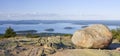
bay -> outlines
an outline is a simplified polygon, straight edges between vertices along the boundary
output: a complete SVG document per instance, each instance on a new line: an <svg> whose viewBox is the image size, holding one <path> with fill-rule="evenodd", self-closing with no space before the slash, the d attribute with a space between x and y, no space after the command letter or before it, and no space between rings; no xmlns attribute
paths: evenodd
<svg viewBox="0 0 120 56"><path fill-rule="evenodd" d="M67 21L65 20L61 21L57 20L59 21L52 20L54 21L49 20L45 21L47 20L41 21L30 21L25 20L27 21L23 21L25 23L21 23L22 21L20 23L18 21L17 24L13 22L17 22L15 21L10 22L12 23L7 23L7 21L0 25L0 32L1 34L6 32L4 31L9 27L13 28L15 31L19 31L30 30L36 30L38 34L39 33L68 33L72 34L77 30L82 29L83 26L89 26L93 24L104 24L108 26L108 28L113 29L119 28L119 23L120 21L91 21L93 20L87 21ZM45 31L45 29L54 29L54 31ZM65 29L65 27L71 27L71 29ZM35 24L36 23L31 24L33 23L29 24L30 22L34 22L38 22ZM28 25L26 22L29 22ZM0 22L2 22L1 20Z"/></svg>

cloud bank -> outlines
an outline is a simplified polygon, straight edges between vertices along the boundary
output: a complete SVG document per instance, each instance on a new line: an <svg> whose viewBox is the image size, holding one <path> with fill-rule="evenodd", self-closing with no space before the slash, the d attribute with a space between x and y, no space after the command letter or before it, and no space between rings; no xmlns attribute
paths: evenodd
<svg viewBox="0 0 120 56"><path fill-rule="evenodd" d="M67 15L63 14L65 15L62 14L52 13L0 13L0 20L110 20L114 18L115 20L119 20L120 18L120 16L118 15L114 16L110 15L104 16L105 15L101 15L87 14L83 14L77 15L71 14Z"/></svg>

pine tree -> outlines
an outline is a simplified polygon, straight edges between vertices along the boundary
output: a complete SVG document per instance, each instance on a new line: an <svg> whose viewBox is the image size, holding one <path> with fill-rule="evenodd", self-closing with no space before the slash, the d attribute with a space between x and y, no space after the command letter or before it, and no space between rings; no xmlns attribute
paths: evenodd
<svg viewBox="0 0 120 56"><path fill-rule="evenodd" d="M11 37L15 37L16 36L16 32L14 32L14 31L10 26L8 29L7 27L6 33L5 31L4 37L8 38Z"/></svg>

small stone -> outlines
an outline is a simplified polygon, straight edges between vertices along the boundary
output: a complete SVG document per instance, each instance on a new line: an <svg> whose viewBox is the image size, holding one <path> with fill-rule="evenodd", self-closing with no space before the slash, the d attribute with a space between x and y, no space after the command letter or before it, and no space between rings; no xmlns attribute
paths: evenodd
<svg viewBox="0 0 120 56"><path fill-rule="evenodd" d="M115 51L120 51L120 47L119 47L115 49L117 50Z"/></svg>

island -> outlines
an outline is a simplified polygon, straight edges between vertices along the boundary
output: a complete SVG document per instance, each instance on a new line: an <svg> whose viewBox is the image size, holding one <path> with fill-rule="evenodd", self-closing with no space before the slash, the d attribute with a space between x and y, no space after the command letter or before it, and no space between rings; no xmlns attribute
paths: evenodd
<svg viewBox="0 0 120 56"><path fill-rule="evenodd" d="M53 32L55 30L52 28L48 28L50 29L45 29L45 31Z"/></svg>
<svg viewBox="0 0 120 56"><path fill-rule="evenodd" d="M64 27L64 29L73 29L73 27Z"/></svg>

